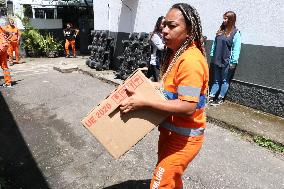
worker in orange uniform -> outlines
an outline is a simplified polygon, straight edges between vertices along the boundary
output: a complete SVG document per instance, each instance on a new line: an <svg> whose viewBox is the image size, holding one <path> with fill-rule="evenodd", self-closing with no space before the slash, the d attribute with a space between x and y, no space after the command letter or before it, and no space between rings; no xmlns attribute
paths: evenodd
<svg viewBox="0 0 284 189"><path fill-rule="evenodd" d="M71 23L68 23L67 26L67 28L63 30L63 33L66 40L65 39L65 44L66 58L70 58L69 49L70 44L73 52L73 57L76 58L76 47L75 49L76 38L79 32L79 30L78 29L74 29Z"/></svg>
<svg viewBox="0 0 284 189"><path fill-rule="evenodd" d="M0 29L0 65L3 71L5 83L1 86L4 87L11 87L11 78L9 69L7 63L7 52L9 45L8 39L6 38L10 38L9 33L5 32L5 31L1 26Z"/></svg>
<svg viewBox="0 0 284 189"><path fill-rule="evenodd" d="M10 42L8 50L9 60L10 65L13 65L13 53L15 50L16 62L14 63L18 64L20 59L19 47L20 43L21 32L20 31L15 25L15 23L13 19L11 18L9 18L9 25L5 26L4 29L4 30L10 34L9 39Z"/></svg>
<svg viewBox="0 0 284 189"><path fill-rule="evenodd" d="M179 3L172 6L166 15L163 24L163 29L162 31L166 47L165 58L162 62L161 73L161 89L168 100L153 101L130 89L126 89L128 96L120 105L120 109L123 114L141 108L163 113L167 117L165 121L159 125L159 129L160 133L158 145L158 160L149 189L179 189L183 188L182 176L189 163L193 160L200 150L204 140L204 134L206 121L205 116L206 92L207 92L209 76L207 62L205 57L204 40L202 33L202 29L198 13L190 4Z"/></svg>

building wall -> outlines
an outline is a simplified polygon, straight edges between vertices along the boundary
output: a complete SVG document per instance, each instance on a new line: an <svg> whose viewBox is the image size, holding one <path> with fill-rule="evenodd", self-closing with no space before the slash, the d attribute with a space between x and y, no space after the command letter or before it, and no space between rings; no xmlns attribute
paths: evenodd
<svg viewBox="0 0 284 189"><path fill-rule="evenodd" d="M238 67L227 98L233 101L280 116L284 116L284 56L284 4L282 0L266 1L268 0L238 0L234 1L220 0L214 0L210 1L204 0L191 0L190 4L196 8L200 15L203 28L203 33L207 38L207 51L209 51L216 32L222 22L223 15L226 11L231 10L237 14L237 19L236 26L241 31L242 41L242 48ZM151 32L158 17L165 14L172 5L179 2L189 2L184 0L161 0L157 1L141 0L126 0L122 1L118 0L97 0L93 2L94 6L94 26L95 30L108 30L112 36L116 38L116 56L122 53L121 40L126 39L131 32ZM207 61L210 62L210 57Z"/></svg>

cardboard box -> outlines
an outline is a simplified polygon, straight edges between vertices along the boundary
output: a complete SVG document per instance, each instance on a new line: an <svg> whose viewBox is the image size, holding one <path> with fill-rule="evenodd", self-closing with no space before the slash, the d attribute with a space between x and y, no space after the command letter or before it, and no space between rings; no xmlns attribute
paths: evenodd
<svg viewBox="0 0 284 189"><path fill-rule="evenodd" d="M139 70L138 70L131 76L88 114L81 122L98 140L108 151L116 159L125 153L148 133L164 120L165 116L149 110L143 109L132 111L126 114L121 114L119 107L120 103L127 97L125 90L125 86L133 89L148 99L155 100L165 100L163 96L159 91L155 89L150 80Z"/></svg>

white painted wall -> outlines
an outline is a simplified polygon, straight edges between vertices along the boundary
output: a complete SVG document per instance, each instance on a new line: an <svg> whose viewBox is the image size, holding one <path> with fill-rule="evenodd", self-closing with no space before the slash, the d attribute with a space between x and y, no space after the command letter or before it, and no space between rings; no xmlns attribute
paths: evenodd
<svg viewBox="0 0 284 189"><path fill-rule="evenodd" d="M191 0L190 4L196 8L200 15L203 27L203 33L210 40L214 39L215 34L222 22L223 15L226 11L231 10L237 14L237 22L236 24L242 34L242 43L249 44L269 46L284 47L284 5L283 0L236 0L232 1L224 0ZM96 30L109 30L113 32L148 32L152 31L157 18L162 15L165 15L169 8L174 4L180 2L188 3L188 0L161 0L157 1L143 0L123 0L130 8L134 1L138 1L138 5L136 15L124 13L121 15L121 11L123 6L120 0L94 0L94 25ZM134 27L132 31L128 31L130 27L134 22ZM120 19L125 16L129 19L122 20ZM110 16L108 20L108 12L110 12ZM135 17L135 20L130 20ZM108 3L110 7L108 10ZM124 27L118 27L119 25Z"/></svg>
<svg viewBox="0 0 284 189"><path fill-rule="evenodd" d="M93 1L94 17L94 29L97 30L101 30L118 31L118 24L120 12L121 6L121 1L113 0L95 0Z"/></svg>

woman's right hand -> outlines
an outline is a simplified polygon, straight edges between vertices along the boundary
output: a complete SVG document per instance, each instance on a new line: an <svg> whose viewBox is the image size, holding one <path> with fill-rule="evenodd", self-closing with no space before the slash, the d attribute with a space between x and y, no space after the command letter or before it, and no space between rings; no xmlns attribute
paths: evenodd
<svg viewBox="0 0 284 189"><path fill-rule="evenodd" d="M232 70L236 68L236 65L234 64L230 64L229 66L229 70L230 69Z"/></svg>
<svg viewBox="0 0 284 189"><path fill-rule="evenodd" d="M153 85L155 89L159 90L162 86L163 85L159 82L152 82L152 86Z"/></svg>
<svg viewBox="0 0 284 189"><path fill-rule="evenodd" d="M141 108L146 104L145 98L138 94L133 90L128 88L126 88L126 93L128 97L125 98L120 105L120 111L123 113L127 113L127 112Z"/></svg>

